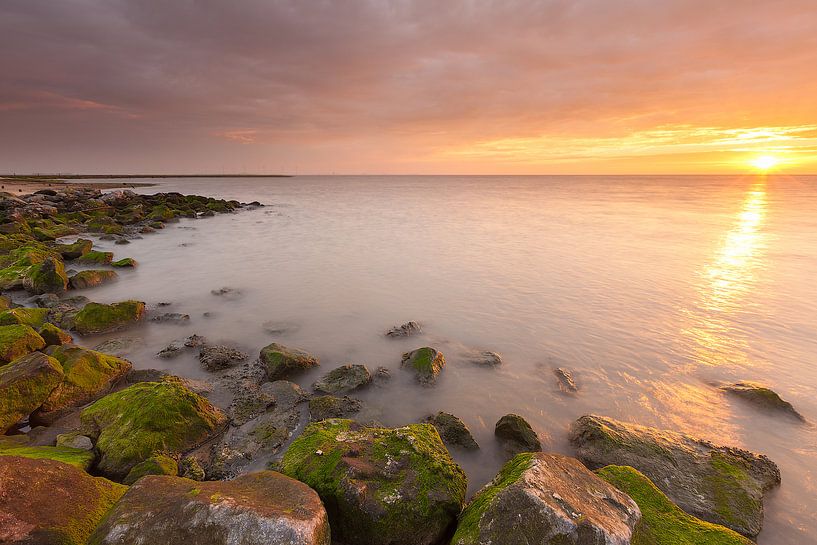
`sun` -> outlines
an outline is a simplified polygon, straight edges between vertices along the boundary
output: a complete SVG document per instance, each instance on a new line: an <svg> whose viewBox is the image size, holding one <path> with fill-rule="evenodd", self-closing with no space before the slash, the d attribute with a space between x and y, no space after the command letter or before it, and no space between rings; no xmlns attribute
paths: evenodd
<svg viewBox="0 0 817 545"><path fill-rule="evenodd" d="M776 157L769 155L761 155L754 158L750 161L751 165L758 170L767 171L773 168L778 165L779 161Z"/></svg>

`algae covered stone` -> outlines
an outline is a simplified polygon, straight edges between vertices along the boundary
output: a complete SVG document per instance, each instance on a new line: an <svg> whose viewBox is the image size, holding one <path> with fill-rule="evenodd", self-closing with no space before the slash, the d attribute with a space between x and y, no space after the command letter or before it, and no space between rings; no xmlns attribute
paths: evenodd
<svg viewBox="0 0 817 545"><path fill-rule="evenodd" d="M55 244L54 246L55 250L59 252L64 259L76 259L86 254L92 250L93 244L91 240L83 239L79 239L72 244Z"/></svg>
<svg viewBox="0 0 817 545"><path fill-rule="evenodd" d="M74 317L74 329L83 335L108 332L118 330L137 322L143 318L145 313L145 302L132 300L109 304L103 304L92 302L85 305Z"/></svg>
<svg viewBox="0 0 817 545"><path fill-rule="evenodd" d="M607 466L596 471L600 477L631 497L638 504L643 518L636 528L632 541L633 545L753 545L752 541L728 528L701 520L684 512L674 504L646 477L632 467L624 466Z"/></svg>
<svg viewBox="0 0 817 545"><path fill-rule="evenodd" d="M86 471L89 470L95 459L94 453L89 449L83 449L65 445L49 446L38 446L29 444L29 437L25 435L16 435L14 436L0 436L0 456L19 456L34 459L49 459L65 463Z"/></svg>
<svg viewBox="0 0 817 545"><path fill-rule="evenodd" d="M111 264L113 257L113 253L111 252L92 250L77 258L76 263L94 265L100 265Z"/></svg>
<svg viewBox="0 0 817 545"><path fill-rule="evenodd" d="M0 326L0 366L29 353L44 348L46 344L42 337L33 329L29 325L16 325Z"/></svg>
<svg viewBox="0 0 817 545"><path fill-rule="evenodd" d="M39 352L27 354L0 368L0 434L4 433L19 421L28 416L46 400L54 388L58 386L62 379L63 373L62 367L58 361Z"/></svg>
<svg viewBox="0 0 817 545"><path fill-rule="evenodd" d="M92 477L82 470L54 460L36 459L14 456L0 456L0 541L7 543L16 543L36 545L86 545L88 538L103 518L124 493L127 488L100 477Z"/></svg>
<svg viewBox="0 0 817 545"><path fill-rule="evenodd" d="M186 388L178 381L142 382L103 397L82 411L81 415L82 431L94 439L100 458L97 468L104 475L121 480L137 464L157 454L179 455L197 446L226 423L226 418L221 411L204 398Z"/></svg>
<svg viewBox="0 0 817 545"><path fill-rule="evenodd" d="M443 354L435 349L430 347L422 347L406 353L402 357L401 366L413 370L418 381L426 385L433 384L445 365L445 360Z"/></svg>
<svg viewBox="0 0 817 545"><path fill-rule="evenodd" d="M28 325L34 328L39 328L44 324L48 316L49 309L43 308L38 308L18 307L0 312L0 326L20 324Z"/></svg>
<svg viewBox="0 0 817 545"><path fill-rule="evenodd" d="M269 380L274 381L284 378L290 374L299 371L305 370L319 365L318 359L304 351L296 348L292 348L281 345L277 343L271 343L262 349L260 353L260 359L266 369Z"/></svg>
<svg viewBox="0 0 817 545"><path fill-rule="evenodd" d="M346 392L350 392L363 387L371 383L372 379L371 374L365 365L355 364L345 364L329 372L313 384L313 389L317 391L332 394Z"/></svg>
<svg viewBox="0 0 817 545"><path fill-rule="evenodd" d="M161 476L145 476L132 486L89 540L89 545L154 544L239 545L330 545L330 530L326 512L317 494L304 484L274 471L263 471L243 475L230 481L215 481L199 482L179 477Z"/></svg>
<svg viewBox="0 0 817 545"><path fill-rule="evenodd" d="M118 274L114 271L110 270L84 270L78 272L69 278L69 284L72 289L83 289L97 286L107 282L115 280L118 278Z"/></svg>
<svg viewBox="0 0 817 545"><path fill-rule="evenodd" d="M499 438L506 450L513 454L517 454L521 452L537 452L542 450L541 443L536 433L524 418L515 414L507 414L500 418L495 427L495 435Z"/></svg>
<svg viewBox="0 0 817 545"><path fill-rule="evenodd" d="M178 463L171 457L160 455L155 455L134 466L123 480L123 484L130 485L146 475L163 475L176 476L179 471Z"/></svg>
<svg viewBox="0 0 817 545"><path fill-rule="evenodd" d="M491 544L514 545L559 545L568 544L591 545L626 545L631 543L633 532L641 517L638 506L628 496L587 470L578 460L564 456L544 453L522 453L510 460L493 480L477 493L461 515L452 545L486 545Z"/></svg>
<svg viewBox="0 0 817 545"><path fill-rule="evenodd" d="M36 294L53 293L60 293L66 290L68 286L68 280L64 268L63 260L52 257L48 257L40 264L31 269L28 276L24 281L24 287L32 293Z"/></svg>
<svg viewBox="0 0 817 545"><path fill-rule="evenodd" d="M69 333L50 323L46 323L39 329L38 333L42 338L47 346L60 346L66 344L70 344L73 342L73 338Z"/></svg>
<svg viewBox="0 0 817 545"><path fill-rule="evenodd" d="M307 484L317 491L326 506L334 537L349 545L430 545L440 542L451 528L463 504L467 484L464 472L451 458L433 425L415 424L399 428L363 427L349 420L330 419L308 425L304 432L290 445L281 462L282 472Z"/></svg>
<svg viewBox="0 0 817 545"><path fill-rule="evenodd" d="M679 507L689 514L712 523L720 524L749 537L757 536L763 526L763 494L780 483L780 472L776 465L766 457L733 447L719 446L684 434L621 422L605 417L589 415L582 417L571 425L570 441L577 449L577 456L593 470L609 465L624 465L633 467L645 475Z"/></svg>
<svg viewBox="0 0 817 545"><path fill-rule="evenodd" d="M119 268L135 268L138 264L136 260L132 258L123 258L116 261L111 262L111 266Z"/></svg>
<svg viewBox="0 0 817 545"><path fill-rule="evenodd" d="M479 449L479 446L468 428L460 418L452 414L444 412L439 412L436 414L428 417L426 421L434 426L437 430L445 444L462 448L468 450L474 450Z"/></svg>
<svg viewBox="0 0 817 545"><path fill-rule="evenodd" d="M782 399L780 395L767 386L755 382L747 381L742 381L735 383L726 385L721 387L722 390L768 411L784 413L801 421L805 421L804 417L788 402Z"/></svg>

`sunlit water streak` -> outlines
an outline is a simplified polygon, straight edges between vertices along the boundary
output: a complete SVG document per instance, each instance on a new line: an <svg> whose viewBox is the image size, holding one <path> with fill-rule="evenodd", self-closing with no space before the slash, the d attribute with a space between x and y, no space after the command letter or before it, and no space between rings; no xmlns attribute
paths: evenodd
<svg viewBox="0 0 817 545"><path fill-rule="evenodd" d="M321 372L348 361L390 367L394 378L389 388L373 388L360 394L371 408L370 415L391 426L413 421L443 409L463 417L483 447L477 455L454 454L468 473L472 492L492 477L503 461L493 439L493 423L506 412L522 413L542 436L547 449L571 454L565 432L571 420L590 412L686 432L768 454L782 469L784 486L769 499L761 545L817 542L816 429L762 413L722 394L714 384L743 379L762 381L776 388L812 421L817 421L817 223L817 179L808 177L406 177L300 177L288 179L162 180L160 188L144 188L139 191L173 190L268 203L265 209L176 224L127 246L100 245L141 261L138 270L122 272L120 282L87 292L97 301L136 297L151 303L173 301L169 310L191 314L189 326L147 324L128 333L144 338L144 347L131 357L138 368L158 367L193 377L207 377L192 356L167 362L153 355L170 341L195 332L255 352L273 340L305 348L322 358L322 368L297 380L307 388ZM446 354L447 366L435 388L418 388L399 366L401 352L424 344L436 346ZM410 319L421 320L427 333L421 340L389 341L381 335L386 328ZM504 366L496 371L468 365L464 352L477 347L502 353ZM573 370L581 391L574 398L560 394L551 370L559 365ZM291 321L301 327L283 338L270 337L260 325L267 320ZM225 301L209 291L227 285L242 290L244 297Z"/></svg>

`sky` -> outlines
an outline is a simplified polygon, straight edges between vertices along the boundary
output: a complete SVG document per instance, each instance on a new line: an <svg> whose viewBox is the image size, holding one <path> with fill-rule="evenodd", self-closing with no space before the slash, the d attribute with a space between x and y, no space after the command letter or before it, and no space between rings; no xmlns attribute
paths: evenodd
<svg viewBox="0 0 817 545"><path fill-rule="evenodd" d="M34 173L539 174L656 174L735 173L748 170L760 155L772 157L781 173L817 173L817 4L814 0L705 0L376 1L175 0L171 2L110 0L0 0L0 172Z"/></svg>

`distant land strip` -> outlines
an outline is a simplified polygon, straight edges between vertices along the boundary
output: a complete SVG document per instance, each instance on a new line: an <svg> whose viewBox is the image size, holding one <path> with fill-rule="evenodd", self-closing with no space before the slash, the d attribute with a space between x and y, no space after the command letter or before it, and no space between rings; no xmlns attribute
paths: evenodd
<svg viewBox="0 0 817 545"><path fill-rule="evenodd" d="M0 178L11 180L29 180L33 181L54 180L63 180L120 179L153 178L255 178L278 177L292 177L292 175L278 174L37 174L33 175L11 174L0 174Z"/></svg>

